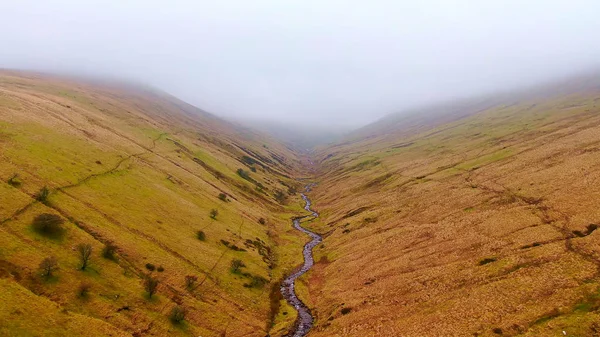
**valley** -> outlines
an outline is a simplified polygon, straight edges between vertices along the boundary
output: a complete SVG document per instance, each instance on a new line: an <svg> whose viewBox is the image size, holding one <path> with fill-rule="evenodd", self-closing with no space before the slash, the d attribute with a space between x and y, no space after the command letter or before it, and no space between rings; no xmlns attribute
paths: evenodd
<svg viewBox="0 0 600 337"><path fill-rule="evenodd" d="M452 336L600 336L600 248L597 229L600 224L600 86L595 78L580 78L559 86L444 104L389 117L350 134L341 141L301 153L279 140L221 119L159 91L122 84L4 70L0 72L0 296L0 335L13 336L151 336Z"/></svg>

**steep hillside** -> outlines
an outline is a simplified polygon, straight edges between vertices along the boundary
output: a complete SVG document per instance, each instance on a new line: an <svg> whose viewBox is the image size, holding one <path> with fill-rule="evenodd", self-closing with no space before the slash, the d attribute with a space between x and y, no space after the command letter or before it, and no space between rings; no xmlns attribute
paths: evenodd
<svg viewBox="0 0 600 337"><path fill-rule="evenodd" d="M600 330L600 232L596 230L600 220L600 91L597 79L554 91L523 95L516 100L462 103L447 108L443 118L429 118L441 111L424 111L393 124L389 120L362 131L362 136L320 151L321 175L311 197L322 217L307 226L325 235L324 243L316 248L316 265L304 279L309 285L303 296L317 315L316 327L311 336L556 336L597 336Z"/></svg>
<svg viewBox="0 0 600 337"><path fill-rule="evenodd" d="M290 218L301 211L301 200L296 192L300 163L295 153L272 139L234 126L163 93L117 84L88 82L30 73L2 71L0 77L0 299L0 335L22 336L107 335L118 336L135 335L252 336L282 333L294 319L293 311L280 299L278 281L301 261L301 246L305 239L291 227ZM178 323L169 319L176 306L186 311L185 320ZM84 269L80 255L91 247L90 263ZM148 294L153 285L149 278L159 281L156 294ZM45 275L40 266L45 259L50 275Z"/></svg>

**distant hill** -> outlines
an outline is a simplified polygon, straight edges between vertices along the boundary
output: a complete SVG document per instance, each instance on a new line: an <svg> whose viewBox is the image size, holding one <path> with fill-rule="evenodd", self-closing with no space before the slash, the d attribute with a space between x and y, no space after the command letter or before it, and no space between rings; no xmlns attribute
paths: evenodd
<svg viewBox="0 0 600 337"><path fill-rule="evenodd" d="M514 90L470 98L457 99L453 101L441 102L417 108L410 109L386 116L375 122L346 134L345 140L350 141L390 134L397 138L399 132L405 134L409 133L413 134L434 126L450 122L496 107L516 105L524 101L529 101L568 95L572 94L581 95L597 92L600 88L600 71L596 72L593 71L585 74L571 76L545 84Z"/></svg>

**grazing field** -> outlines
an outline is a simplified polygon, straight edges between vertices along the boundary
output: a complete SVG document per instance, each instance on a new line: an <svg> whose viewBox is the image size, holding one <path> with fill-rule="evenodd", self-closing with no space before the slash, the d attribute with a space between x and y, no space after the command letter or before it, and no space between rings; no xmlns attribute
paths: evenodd
<svg viewBox="0 0 600 337"><path fill-rule="evenodd" d="M0 335L110 335L114 336L137 335L258 336L282 334L293 323L294 313L279 296L278 282L303 260L300 251L305 239L291 227L291 217L302 213L302 200L297 192L300 162L296 154L274 140L226 122L163 93L119 84L86 82L31 73L3 71L0 75L0 278ZM79 244L92 247L88 265L83 269ZM47 274L41 264L47 257L54 260ZM44 213L49 223L38 222ZM179 311L186 312L183 319L174 314ZM237 259L240 268L231 268Z"/></svg>
<svg viewBox="0 0 600 337"><path fill-rule="evenodd" d="M443 119L426 119L436 112L406 117L395 126L388 121L361 131L347 142L318 150L320 175L311 197L321 216L308 227L325 235L324 243L316 248L315 258L318 262L305 278L308 286L304 293L309 305L315 308L316 326L311 336L569 336L600 336L600 232L596 231L600 221L600 91L592 85L586 89L526 97L517 102L462 104L466 113Z"/></svg>

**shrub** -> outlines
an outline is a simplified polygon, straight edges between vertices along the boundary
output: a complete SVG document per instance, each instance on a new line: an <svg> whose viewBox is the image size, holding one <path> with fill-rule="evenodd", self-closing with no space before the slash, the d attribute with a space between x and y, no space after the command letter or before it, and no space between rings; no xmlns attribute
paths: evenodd
<svg viewBox="0 0 600 337"><path fill-rule="evenodd" d="M159 266L157 269L158 272L164 272L164 267L163 266Z"/></svg>
<svg viewBox="0 0 600 337"><path fill-rule="evenodd" d="M22 183L17 173L16 173L7 180L8 184L14 187L19 187L21 184Z"/></svg>
<svg viewBox="0 0 600 337"><path fill-rule="evenodd" d="M34 229L38 232L42 234L49 235L55 235L60 234L63 230L62 225L64 221L61 217L55 214L44 213L37 216L33 221L32 225Z"/></svg>
<svg viewBox="0 0 600 337"><path fill-rule="evenodd" d="M84 283L81 283L77 290L77 295L82 298L87 297L92 286L91 284L87 282L82 282Z"/></svg>
<svg viewBox="0 0 600 337"><path fill-rule="evenodd" d="M266 220L263 218L259 218L258 222L260 223L258 224L264 225L266 224Z"/></svg>
<svg viewBox="0 0 600 337"><path fill-rule="evenodd" d="M112 260L116 260L116 255L118 248L115 244L111 243L107 243L104 247L102 251L102 256L107 259Z"/></svg>
<svg viewBox="0 0 600 337"><path fill-rule="evenodd" d="M36 196L36 200L43 203L47 203L49 194L50 192L46 185L38 192L38 193Z"/></svg>
<svg viewBox="0 0 600 337"><path fill-rule="evenodd" d="M285 204L287 200L287 195L281 191L279 190L277 190L274 195L275 199L281 204Z"/></svg>
<svg viewBox="0 0 600 337"><path fill-rule="evenodd" d="M254 167L250 167L250 170L253 172L257 172L256 168Z"/></svg>
<svg viewBox="0 0 600 337"><path fill-rule="evenodd" d="M227 195L224 193L220 193L218 196L219 199L223 201L227 201Z"/></svg>
<svg viewBox="0 0 600 337"><path fill-rule="evenodd" d="M86 269L89 263L90 257L91 259L92 248L91 244L86 244L80 243L76 248L81 265L80 269L82 270Z"/></svg>
<svg viewBox="0 0 600 337"><path fill-rule="evenodd" d="M484 259L480 261L479 260L479 265L484 265L497 261L497 259L495 258L486 258Z"/></svg>
<svg viewBox="0 0 600 337"><path fill-rule="evenodd" d="M40 263L39 268L42 272L42 276L46 277L50 277L52 274L52 272L58 269L58 265L56 257L51 256L46 258Z"/></svg>
<svg viewBox="0 0 600 337"><path fill-rule="evenodd" d="M198 280L198 277L193 275L189 275L185 276L185 282L186 288L190 289L193 288L193 287Z"/></svg>
<svg viewBox="0 0 600 337"><path fill-rule="evenodd" d="M212 219L216 219L216 218L218 215L218 210L214 209L213 208L210 212L210 218Z"/></svg>
<svg viewBox="0 0 600 337"><path fill-rule="evenodd" d="M206 236L204 232L200 230L200 231L197 232L197 236L198 240L203 241L207 240L206 239Z"/></svg>
<svg viewBox="0 0 600 337"><path fill-rule="evenodd" d="M257 182L255 183L256 187L255 189L260 192L263 193L264 193L264 185L261 184L263 183Z"/></svg>
<svg viewBox="0 0 600 337"><path fill-rule="evenodd" d="M231 261L231 272L234 273L238 273L240 269L246 266L243 261L242 261L238 259L235 259Z"/></svg>
<svg viewBox="0 0 600 337"><path fill-rule="evenodd" d="M344 315L345 315L349 314L352 310L351 308L345 307L347 308L342 308L341 310L341 314Z"/></svg>
<svg viewBox="0 0 600 337"><path fill-rule="evenodd" d="M152 271L154 271L156 269L155 265L151 264L152 263L147 263L145 266L147 270Z"/></svg>
<svg viewBox="0 0 600 337"><path fill-rule="evenodd" d="M176 324L177 324L181 322L185 319L186 313L186 309L180 305L176 305L171 311L169 317L172 322Z"/></svg>
<svg viewBox="0 0 600 337"><path fill-rule="evenodd" d="M157 279L150 277L152 276L147 275L145 278L144 283L144 288L145 290L148 294L149 298L153 298L151 297L156 293L159 282Z"/></svg>
<svg viewBox="0 0 600 337"><path fill-rule="evenodd" d="M246 180L250 180L250 173L240 168L236 171L239 176Z"/></svg>
<svg viewBox="0 0 600 337"><path fill-rule="evenodd" d="M251 275L251 279L250 283L244 284L245 287L250 288L263 288L268 282L268 280L261 276L253 275L252 277Z"/></svg>
<svg viewBox="0 0 600 337"><path fill-rule="evenodd" d="M253 158L245 155L241 157L241 160L242 162L248 165L252 165L258 162Z"/></svg>

